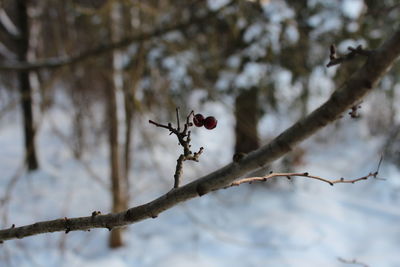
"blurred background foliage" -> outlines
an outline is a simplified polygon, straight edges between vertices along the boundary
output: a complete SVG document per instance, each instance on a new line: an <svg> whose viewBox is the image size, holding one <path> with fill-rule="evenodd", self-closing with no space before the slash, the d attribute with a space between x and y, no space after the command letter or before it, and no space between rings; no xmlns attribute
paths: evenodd
<svg viewBox="0 0 400 267"><path fill-rule="evenodd" d="M21 116L24 125L26 164L30 171L41 167L36 155L41 148L35 145L35 135L49 111L56 106L70 116L71 127L67 136L58 133L69 146L75 157L82 160L95 151L99 144L108 142L110 150L110 171L113 199L113 211L119 211L127 207L129 186L132 182L128 176L135 149L132 145L133 129L142 129L144 115L151 114L160 122L173 120L175 107L180 107L182 111L200 111L204 102L217 102L229 107L236 120L234 129L236 140L233 152L249 152L276 135L277 131L260 132L260 120L266 116L282 116L283 120L293 121L306 115L347 79L363 62L363 57L340 67L326 68L330 44L336 44L340 53L346 53L347 47L361 44L367 48L373 49L394 30L400 16L400 4L395 0L331 0L327 1L313 0L204 1L194 0L181 1L159 0L82 0L66 1L44 0L2 0L0 9L0 126L4 128L8 120ZM367 121L369 134L387 137L386 147L388 158L399 162L398 133L399 64L390 71L374 92L360 118ZM289 170L298 164L306 151L298 149L286 157L282 168ZM81 59L53 67L45 64L47 59L56 62L84 54L90 55ZM21 69L12 67L25 62L38 63L40 67ZM112 246L119 246L122 242L116 233L110 240ZM145 131L136 138L146 138Z"/></svg>

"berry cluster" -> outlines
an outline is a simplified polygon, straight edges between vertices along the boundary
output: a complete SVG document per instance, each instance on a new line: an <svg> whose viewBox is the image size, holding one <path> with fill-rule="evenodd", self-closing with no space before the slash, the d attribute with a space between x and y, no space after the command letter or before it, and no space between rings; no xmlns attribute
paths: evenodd
<svg viewBox="0 0 400 267"><path fill-rule="evenodd" d="M201 113L194 115L193 120L193 122L196 127L200 127L204 126L205 128L209 130L214 129L217 125L217 121L214 116L209 116L205 118L204 117Z"/></svg>

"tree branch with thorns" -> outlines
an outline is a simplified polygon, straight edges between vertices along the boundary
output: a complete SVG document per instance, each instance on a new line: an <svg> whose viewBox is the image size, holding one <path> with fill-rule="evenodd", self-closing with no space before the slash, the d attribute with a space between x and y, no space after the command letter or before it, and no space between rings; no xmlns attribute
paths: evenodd
<svg viewBox="0 0 400 267"><path fill-rule="evenodd" d="M341 114L356 104L374 88L400 56L400 27L398 27L392 36L387 40L369 56L365 64L360 68L339 88L331 95L327 101L308 115L292 125L271 141L258 149L240 157L232 162L187 184L179 187L151 201L117 213L101 214L93 213L83 217L65 218L43 221L17 227L15 223L11 227L0 230L0 243L12 239L19 239L39 234L63 231L67 232L80 230L85 231L95 228L104 228L110 230L151 218L155 218L161 213L183 202L226 187L245 175L278 159L290 151L297 145L327 125L337 120ZM151 121L156 126L168 129L172 133L176 134L181 145L181 140L188 145L190 142L188 137L189 120L193 113L186 119L186 130L181 131L172 127L172 124L164 125ZM208 129L213 129L217 125L214 117L209 117L200 122Z"/></svg>

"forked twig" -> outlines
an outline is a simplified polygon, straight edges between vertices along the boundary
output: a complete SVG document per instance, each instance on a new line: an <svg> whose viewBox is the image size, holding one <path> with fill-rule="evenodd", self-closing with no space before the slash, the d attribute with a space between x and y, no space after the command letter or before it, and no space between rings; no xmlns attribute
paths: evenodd
<svg viewBox="0 0 400 267"><path fill-rule="evenodd" d="M177 136L179 143L183 148L183 153L178 157L177 162L176 168L174 176L174 188L178 188L180 184L181 179L183 172L183 161L190 160L198 162L198 160L204 149L202 146L198 151L193 153L190 149L191 147L190 143L192 138L190 137L191 133L188 129L194 125L190 121L191 116L195 115L193 110L188 115L181 131L180 123L179 108L176 108L177 127L175 129L170 122L166 125L162 124L149 120L149 123L156 125L158 127L164 128L169 130L170 134L174 134Z"/></svg>
<svg viewBox="0 0 400 267"><path fill-rule="evenodd" d="M349 46L348 49L350 52L347 54L342 56L338 56L336 52L336 46L332 44L330 47L330 60L326 66L329 67L340 64L346 61L352 60L356 55L370 56L373 52L370 50L366 50L362 48L362 45L358 45L356 48Z"/></svg>
<svg viewBox="0 0 400 267"><path fill-rule="evenodd" d="M361 262L356 260L356 259L349 260L339 257L337 258L338 260L339 261L346 264L353 264L358 265L364 267L370 267L366 264Z"/></svg>

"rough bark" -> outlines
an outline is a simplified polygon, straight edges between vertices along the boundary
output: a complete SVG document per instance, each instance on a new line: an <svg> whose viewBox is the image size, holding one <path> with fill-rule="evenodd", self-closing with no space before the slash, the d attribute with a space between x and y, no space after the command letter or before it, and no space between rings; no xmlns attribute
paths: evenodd
<svg viewBox="0 0 400 267"><path fill-rule="evenodd" d="M43 233L62 231L85 230L93 228L106 228L110 229L138 222L145 219L157 217L162 212L173 207L179 203L208 193L212 191L224 188L241 176L281 157L299 143L309 137L328 124L338 119L344 113L374 88L383 76L400 55L400 28L398 28L393 36L369 56L365 65L352 75L342 87L338 88L324 104L286 130L268 144L250 153L238 162L233 162L218 170L196 180L184 186L174 189L162 196L146 204L131 208L125 211L112 214L46 221L20 227L14 227L0 231L0 240L5 240L25 237Z"/></svg>

